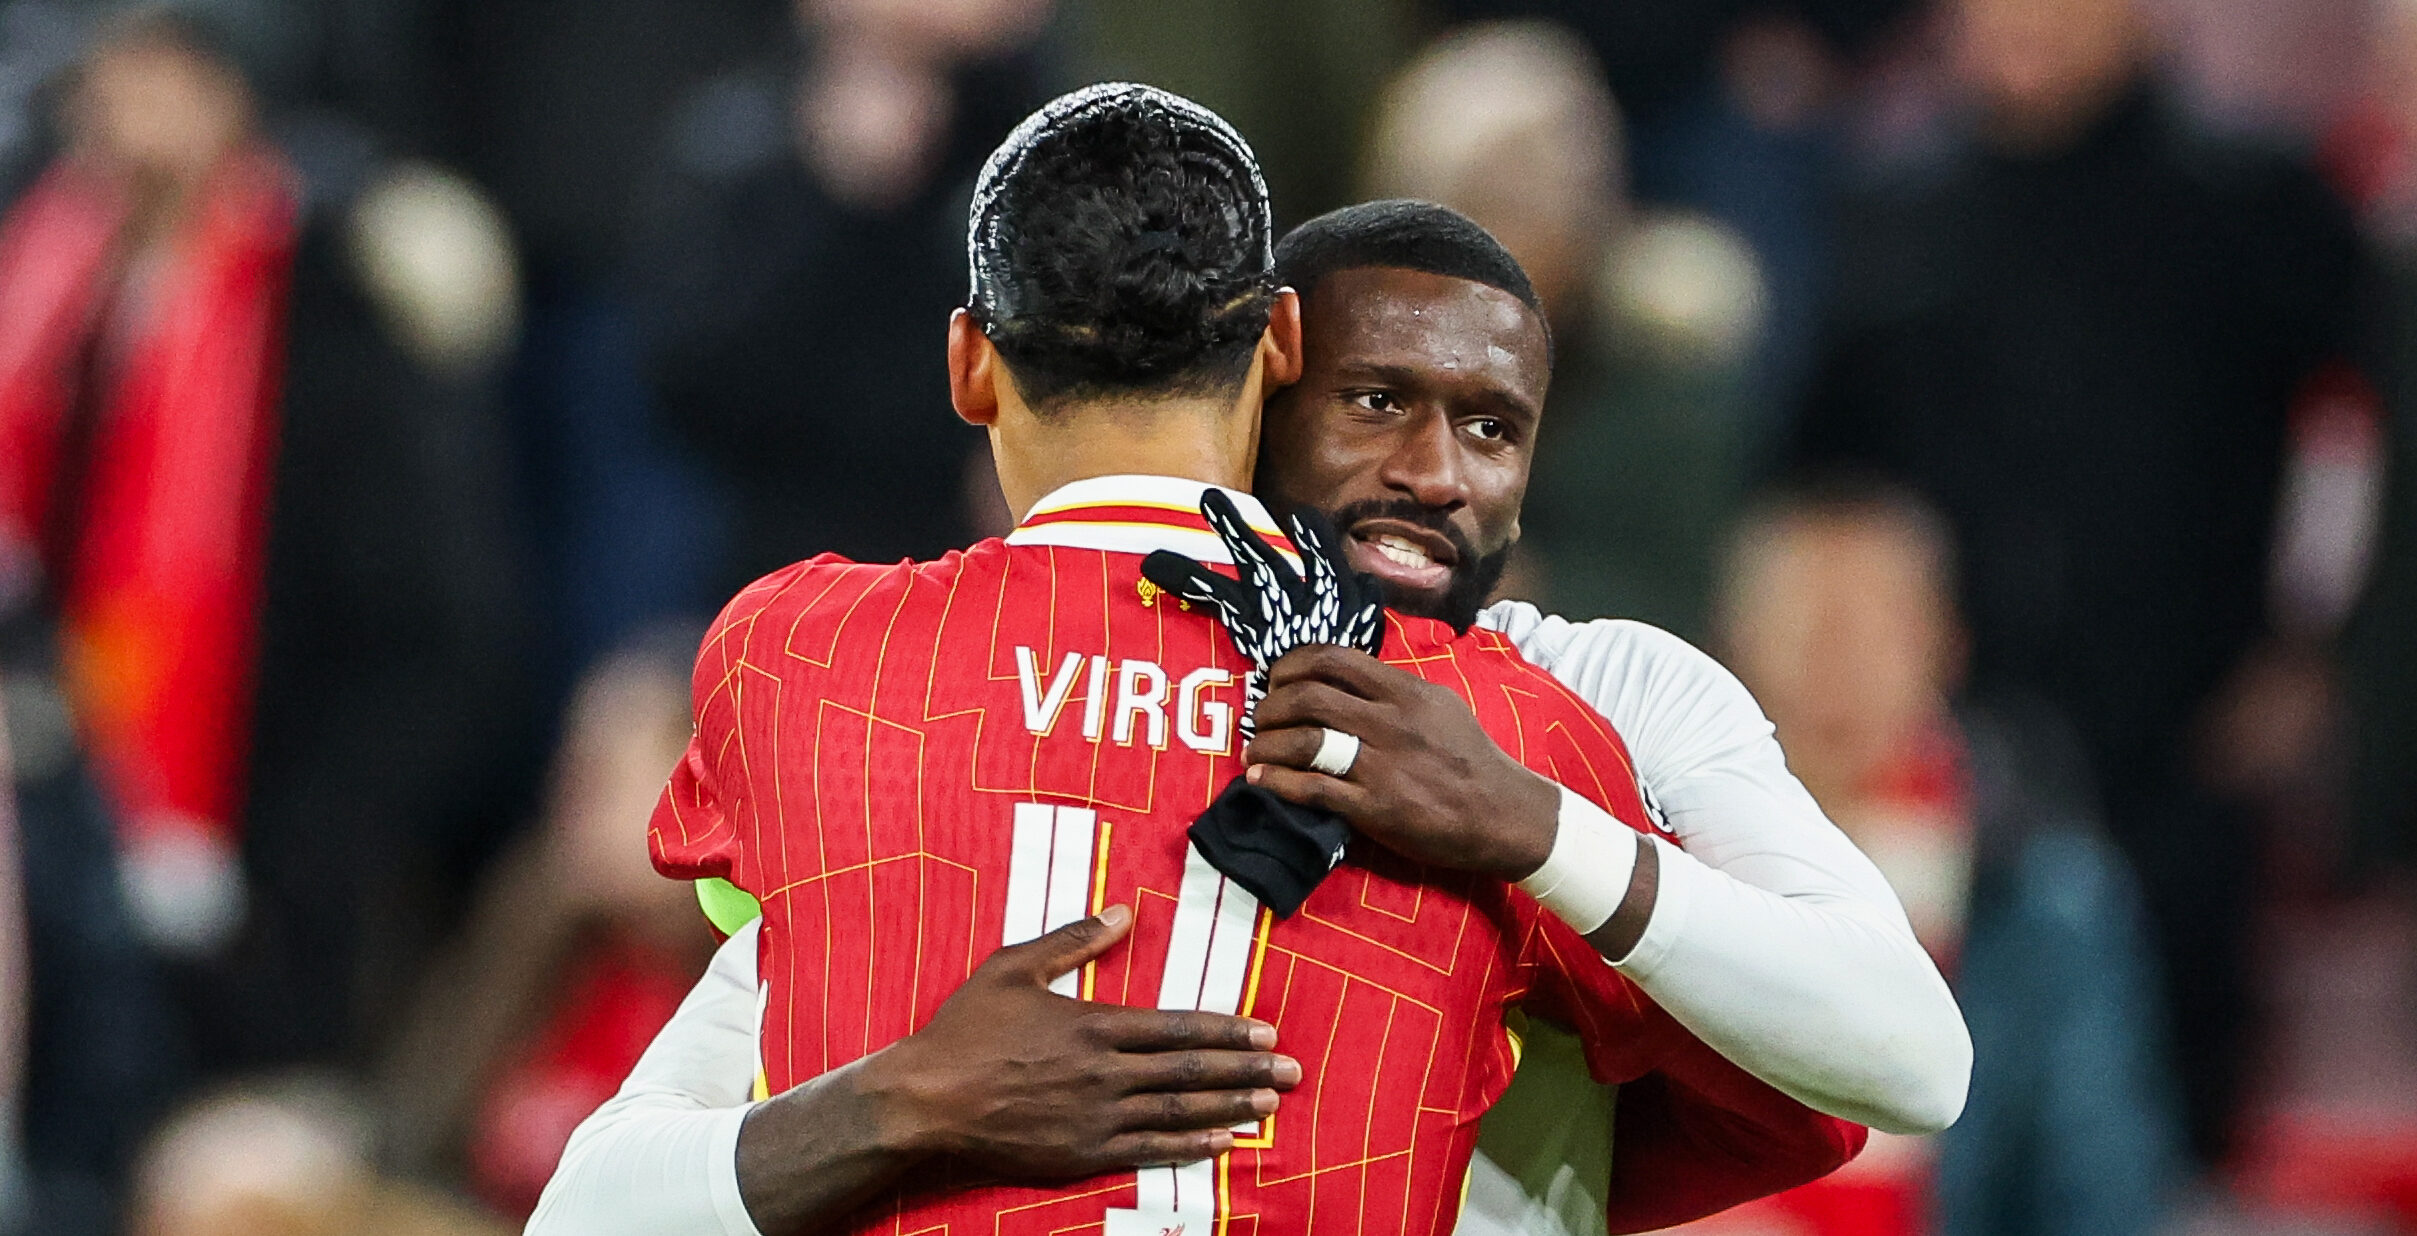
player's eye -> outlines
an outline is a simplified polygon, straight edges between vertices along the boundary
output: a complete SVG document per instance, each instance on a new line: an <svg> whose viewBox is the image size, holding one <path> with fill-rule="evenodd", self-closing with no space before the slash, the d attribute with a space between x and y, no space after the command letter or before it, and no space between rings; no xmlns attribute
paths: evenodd
<svg viewBox="0 0 2417 1236"><path fill-rule="evenodd" d="M1512 435L1512 428L1509 423L1498 418L1486 417L1479 417L1466 422L1465 427L1467 432L1482 441L1491 442L1506 442Z"/></svg>
<svg viewBox="0 0 2417 1236"><path fill-rule="evenodd" d="M1353 392L1347 396L1349 402L1364 409L1382 414L1392 414L1402 410L1402 404L1392 393L1379 390Z"/></svg>

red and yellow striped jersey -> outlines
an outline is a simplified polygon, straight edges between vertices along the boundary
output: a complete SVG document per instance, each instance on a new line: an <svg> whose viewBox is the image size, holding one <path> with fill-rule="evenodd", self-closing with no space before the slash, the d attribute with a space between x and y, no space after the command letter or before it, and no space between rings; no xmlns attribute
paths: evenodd
<svg viewBox="0 0 2417 1236"><path fill-rule="evenodd" d="M1598 1079L1628 1082L1692 1040L1559 921L1503 882L1415 865L1363 841L1291 918L1278 922L1198 858L1185 829L1242 766L1236 720L1246 666L1216 622L1142 580L1141 553L1162 546L1225 562L1197 513L1198 483L1107 477L1063 490L1010 535L931 562L876 566L822 558L780 570L742 591L710 630L694 672L698 731L652 822L657 865L675 877L725 877L762 901L763 1062L774 1093L914 1032L988 953L1118 902L1136 910L1130 937L1059 989L1091 1000L1245 1013L1270 1021L1306 1076L1278 1113L1217 1161L1036 1189L940 1168L861 1211L854 1231L885 1236L1048 1236L1106 1228L1105 1236L1449 1233L1479 1117L1507 1085L1514 1063L1504 1016L1521 1004L1579 1029ZM1382 658L1459 693L1506 751L1641 830L1647 822L1627 753L1607 722L1492 634L1391 616ZM1234 495L1254 525L1271 523L1248 496Z"/></svg>

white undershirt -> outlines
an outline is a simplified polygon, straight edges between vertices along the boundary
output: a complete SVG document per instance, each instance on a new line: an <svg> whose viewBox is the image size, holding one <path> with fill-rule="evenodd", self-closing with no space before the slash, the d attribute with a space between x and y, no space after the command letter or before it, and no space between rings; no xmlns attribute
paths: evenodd
<svg viewBox="0 0 2417 1236"><path fill-rule="evenodd" d="M1479 624L1505 633L1524 656L1592 703L1627 741L1646 794L1681 846L1659 843L1660 886L1654 913L1637 947L1617 967L1705 1042L1754 1075L1815 1109L1890 1132L1927 1133L1949 1125L1962 1108L1971 1065L1971 1043L1957 1006L1882 875L1829 820L1786 767L1771 725L1744 686L1709 656L1658 628L1619 619L1570 624L1520 601L1486 609ZM577 1129L527 1231L536 1236L760 1236L738 1202L735 1150L758 1048L755 932L734 935L617 1094ZM1471 1189L1540 1177L1529 1165L1478 1165ZM1475 1205L1469 1212L1517 1213L1518 1206Z"/></svg>
<svg viewBox="0 0 2417 1236"><path fill-rule="evenodd" d="M525 1232L568 1236L761 1236L743 1207L737 1179L736 1148L758 1070L759 1006L755 971L760 919L742 928L718 950L707 971L647 1049L615 1096L577 1126Z"/></svg>

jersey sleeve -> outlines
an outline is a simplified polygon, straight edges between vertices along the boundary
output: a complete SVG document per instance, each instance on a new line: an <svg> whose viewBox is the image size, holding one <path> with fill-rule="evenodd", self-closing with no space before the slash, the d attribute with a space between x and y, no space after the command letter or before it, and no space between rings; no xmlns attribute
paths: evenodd
<svg viewBox="0 0 2417 1236"><path fill-rule="evenodd" d="M702 723L659 800L650 827L651 854L658 870L669 878L691 880L714 878L730 881L734 876L738 850L722 805L720 782L704 752L711 740L712 733Z"/></svg>
<svg viewBox="0 0 2417 1236"><path fill-rule="evenodd" d="M741 591L724 609L705 635L691 675L694 733L657 804L649 828L650 851L657 870L670 878L690 880L717 879L760 894L733 810L748 797L746 750L742 732L749 644L766 613L805 574L823 564L819 559L774 572Z"/></svg>
<svg viewBox="0 0 2417 1236"><path fill-rule="evenodd" d="M1808 1183L1838 1169L1860 1152L1869 1134L1865 1127L1814 1111L1739 1070L1702 1043L1689 1039L1659 1070L1620 1087L1616 1101L1611 1177L1606 1188L1606 1227L1612 1233L1655 1231Z"/></svg>
<svg viewBox="0 0 2417 1236"><path fill-rule="evenodd" d="M526 1229L525 1236L645 1236L671 1231L698 1236L761 1236L744 1206L736 1169L736 1142L749 1113L750 1078L757 1072L757 933L744 928L719 949L706 972L635 1064L616 1095L576 1127Z"/></svg>
<svg viewBox="0 0 2417 1236"><path fill-rule="evenodd" d="M727 792L713 754L734 734L734 710L718 690L721 674L717 645L726 632L718 622L700 655L692 680L696 730L658 801L650 825L649 836L653 862L662 874L677 879L732 878L737 854L736 842L725 805Z"/></svg>

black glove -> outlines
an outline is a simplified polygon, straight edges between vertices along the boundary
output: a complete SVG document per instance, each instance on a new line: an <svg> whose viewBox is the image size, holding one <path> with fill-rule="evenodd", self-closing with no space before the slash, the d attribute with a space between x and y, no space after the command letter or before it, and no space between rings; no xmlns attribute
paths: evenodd
<svg viewBox="0 0 2417 1236"><path fill-rule="evenodd" d="M1344 856L1352 833L1348 824L1328 810L1292 803L1236 776L1190 826L1189 837L1204 859L1282 918L1292 915Z"/></svg>
<svg viewBox="0 0 2417 1236"><path fill-rule="evenodd" d="M1241 725L1246 738L1253 733L1255 704L1264 693L1266 670L1293 648L1316 643L1336 644L1374 654L1383 642L1384 622L1381 591L1374 579L1352 568L1339 550L1339 539L1324 516L1312 510L1291 518L1293 539L1306 573L1297 572L1248 525L1222 490L1210 489L1202 496L1201 513L1234 557L1238 577L1230 578L1186 556L1166 550L1153 551L1143 562L1144 576L1181 599L1210 606L1226 628L1238 651L1251 662Z"/></svg>
<svg viewBox="0 0 2417 1236"><path fill-rule="evenodd" d="M1286 652L1309 643L1333 643L1374 654L1382 643L1384 619L1379 585L1348 565L1331 524L1314 512L1292 517L1292 535L1305 569L1298 573L1248 526L1224 492L1212 488L1203 495L1201 511L1234 558L1238 577L1229 578L1184 555L1162 550L1151 553L1143 563L1144 576L1178 597L1212 607L1242 655L1252 661L1239 728L1246 742L1255 731L1255 706L1265 693L1267 669ZM1237 777L1193 824L1189 836L1204 858L1282 918L1290 916L1345 854L1350 828L1331 812L1290 803Z"/></svg>

